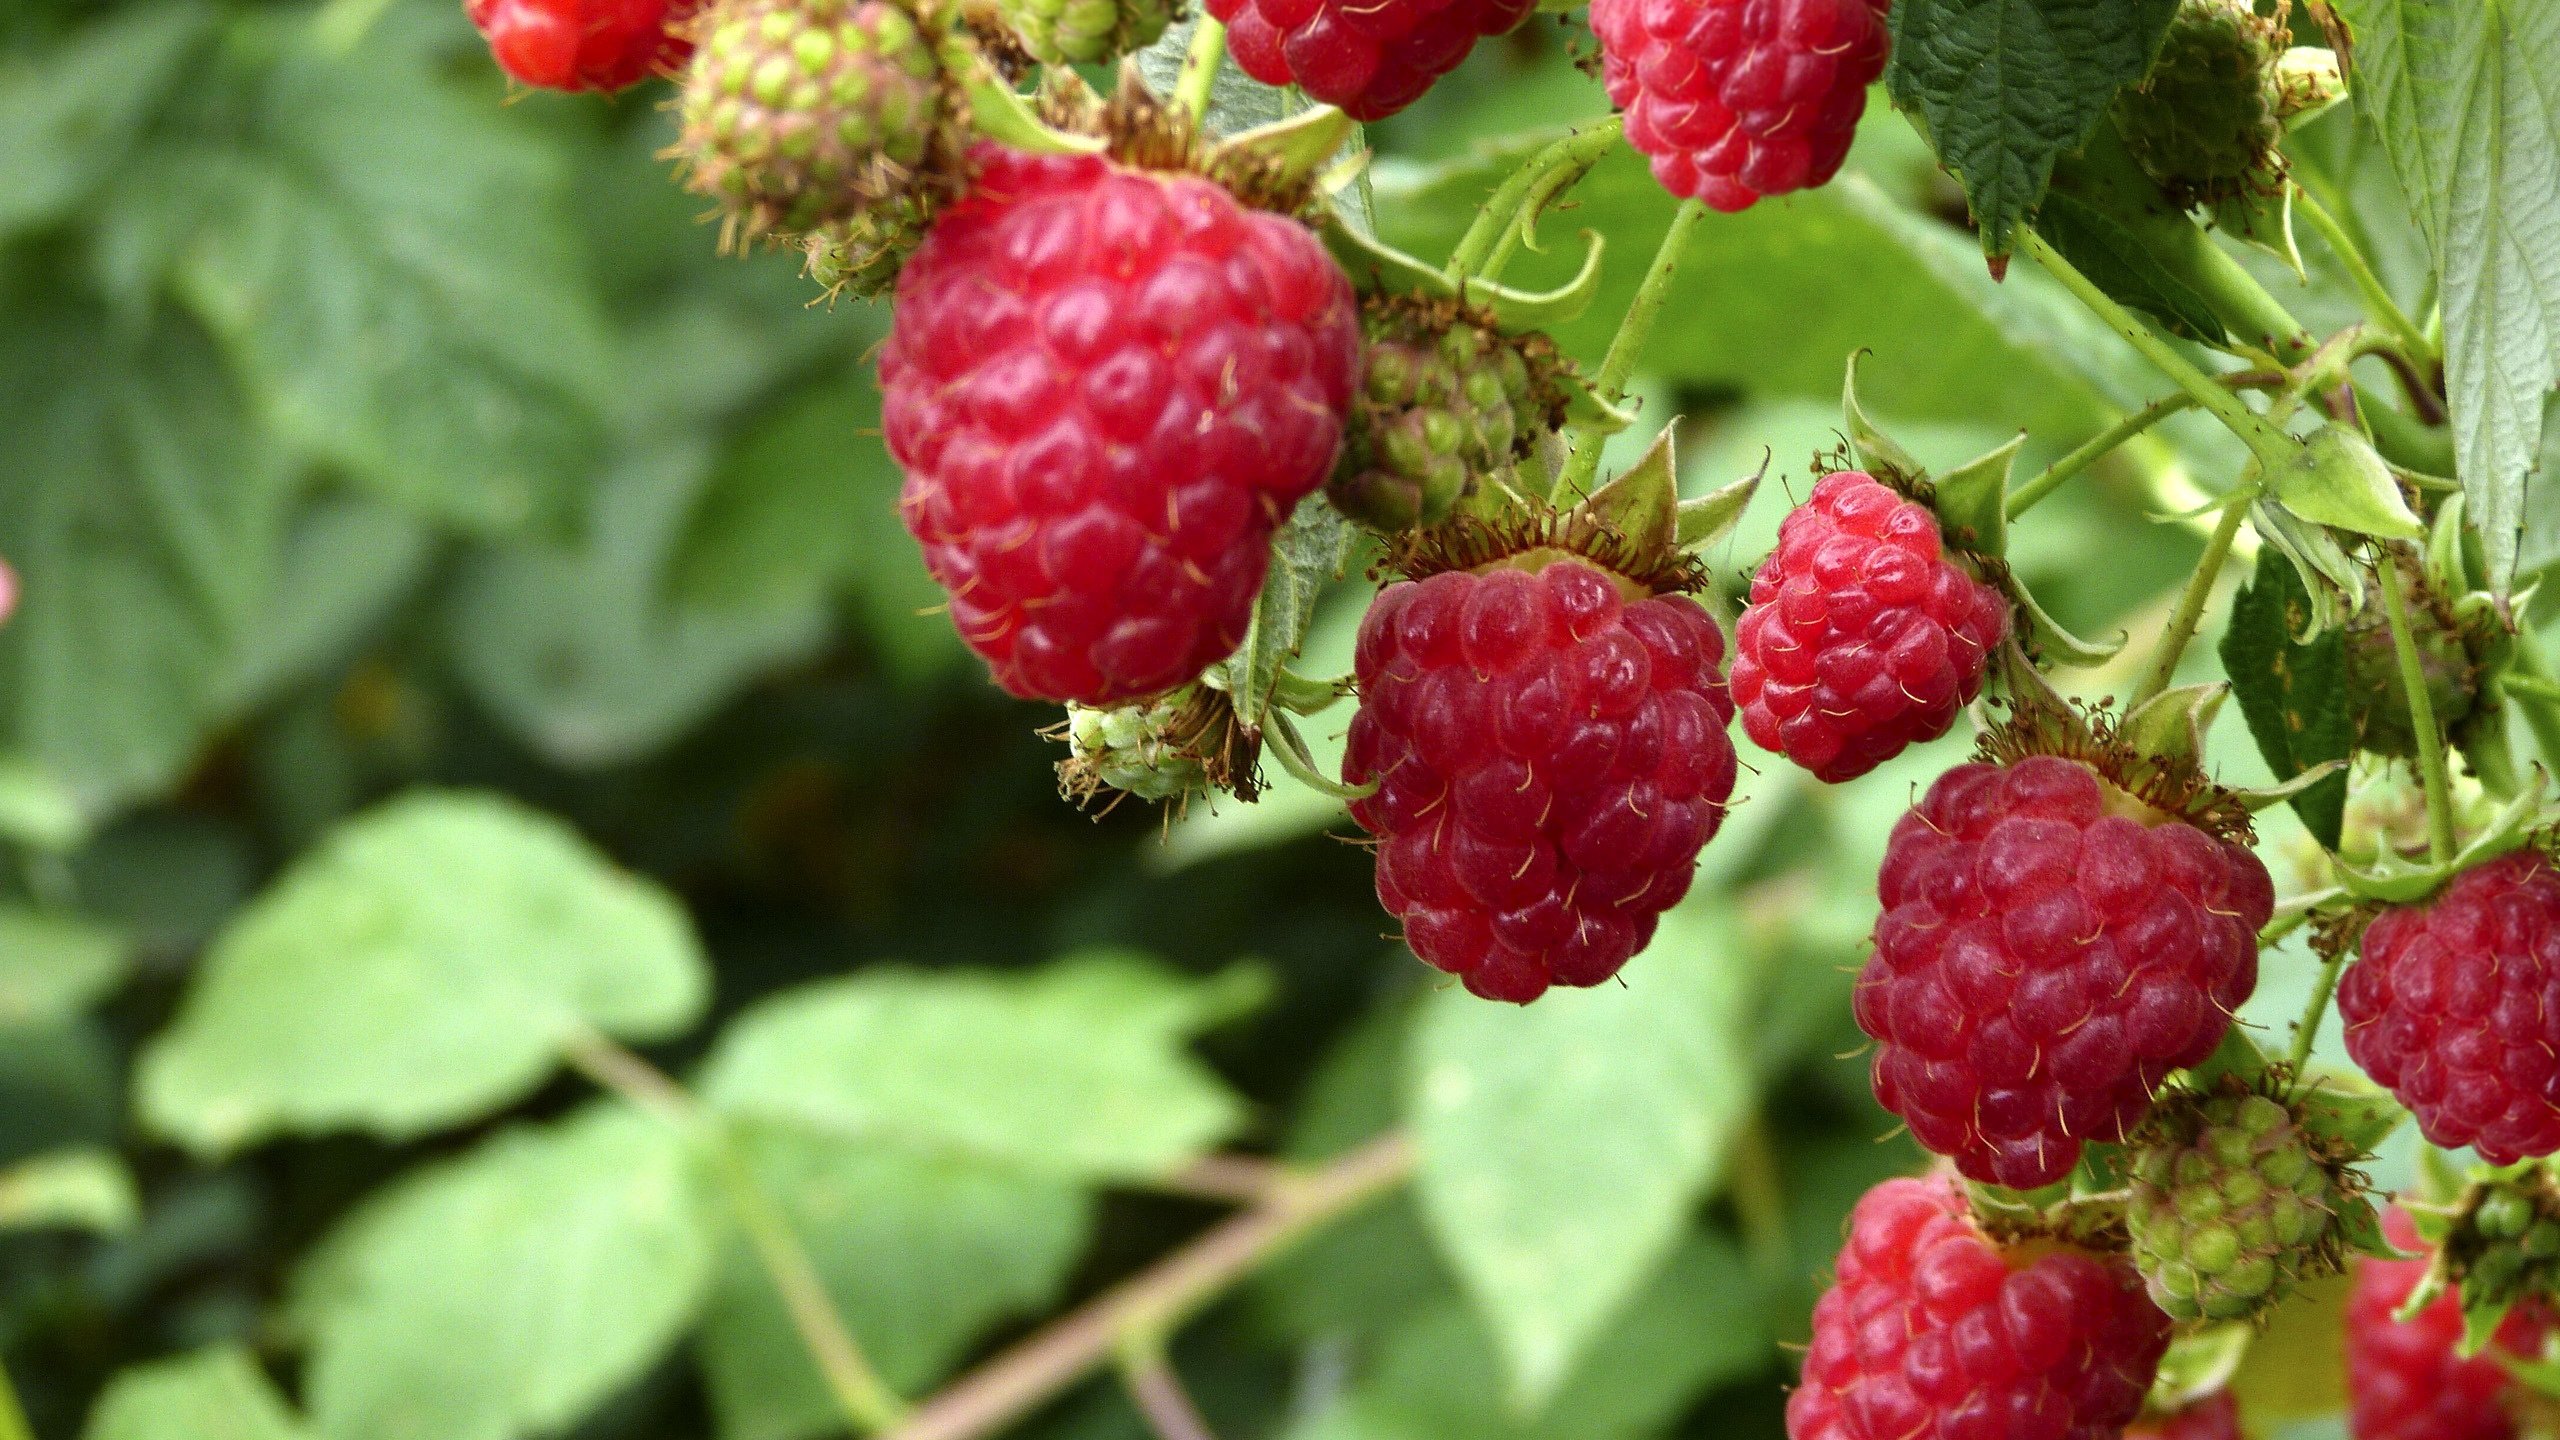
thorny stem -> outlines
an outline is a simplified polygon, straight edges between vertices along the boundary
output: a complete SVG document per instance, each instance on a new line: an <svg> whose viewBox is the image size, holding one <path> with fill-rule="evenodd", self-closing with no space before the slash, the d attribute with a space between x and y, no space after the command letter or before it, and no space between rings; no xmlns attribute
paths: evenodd
<svg viewBox="0 0 2560 1440"><path fill-rule="evenodd" d="M1523 228L1527 212L1576 180L1611 150L1622 130L1621 118L1615 116L1569 133L1532 155L1490 194L1453 251L1443 273L1453 283L1472 278L1495 278L1501 262Z"/></svg>
<svg viewBox="0 0 2560 1440"><path fill-rule="evenodd" d="M2340 945L2336 954L2325 956L2288 1052L2288 1067L2298 1077L2307 1064L2339 979L2349 947Z"/></svg>
<svg viewBox="0 0 2560 1440"><path fill-rule="evenodd" d="M2377 569L2400 678L2411 719L2425 799L2431 862L2440 866L2449 863L2457 849L2447 759L2413 631L2408 618L2403 585L2397 564L2387 555Z"/></svg>
<svg viewBox="0 0 2560 1440"><path fill-rule="evenodd" d="M2198 629L2204 610L2255 495L2245 490L2225 498L2219 521L2208 539L2206 548L2178 601L2155 652L2151 668L2135 691L2126 699L2127 714L2167 690L2182 655Z"/></svg>
<svg viewBox="0 0 2560 1440"><path fill-rule="evenodd" d="M1216 74L1225 55L1227 31L1223 23L1203 13L1197 20L1184 60L1176 78L1170 103L1176 111L1196 121L1204 119L1211 96Z"/></svg>
<svg viewBox="0 0 2560 1440"><path fill-rule="evenodd" d="M1162 1335L1286 1246L1408 1180L1416 1160L1411 1144L1402 1134L1389 1134L1281 1187L1262 1204L1231 1217L1182 1249L1001 1353L921 1407L885 1440L976 1440L990 1436L1052 1398L1105 1361L1131 1336Z"/></svg>
<svg viewBox="0 0 2560 1440"><path fill-rule="evenodd" d="M901 1423L908 1410L872 1367L827 1294L810 1257L786 1219L717 1124L706 1118L691 1095L656 1067L603 1034L591 1030L572 1037L565 1049L570 1064L594 1083L702 1140L732 1212L781 1302L796 1333L847 1422L860 1434L877 1434Z"/></svg>
<svg viewBox="0 0 2560 1440"><path fill-rule="evenodd" d="M2296 187L2296 207L2321 235L2347 272L2371 316L2391 331L2401 341L2411 360L2430 365L2440 357L2424 332L2393 299L2357 242L2309 190Z"/></svg>
<svg viewBox="0 0 2560 1440"><path fill-rule="evenodd" d="M1690 230L1707 210L1702 202L1692 199L1680 205L1591 384L1592 393L1604 408L1620 400L1653 324L1668 297L1669 283ZM1554 491L1561 503L1571 503L1575 496L1589 493L1608 436L1596 421L1576 426L1572 432L1570 454Z"/></svg>
<svg viewBox="0 0 2560 1440"><path fill-rule="evenodd" d="M1214 1434L1169 1363L1161 1344L1149 1338L1122 1346L1120 1369L1134 1404L1158 1440L1217 1440Z"/></svg>

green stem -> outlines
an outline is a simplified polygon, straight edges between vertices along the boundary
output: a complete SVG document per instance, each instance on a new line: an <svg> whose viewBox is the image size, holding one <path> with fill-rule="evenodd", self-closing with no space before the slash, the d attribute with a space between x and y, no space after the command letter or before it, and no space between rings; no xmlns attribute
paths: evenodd
<svg viewBox="0 0 2560 1440"><path fill-rule="evenodd" d="M2431 861L2440 867L2451 861L2457 847L2447 759L2415 638L2408 619L2404 591L2398 565L2388 554L2377 568L2399 673L2411 719L2425 796Z"/></svg>
<svg viewBox="0 0 2560 1440"><path fill-rule="evenodd" d="M2085 305L2250 448L2266 466L2279 465L2295 446L2293 441L2264 417L2257 414L2235 393L2185 357L2142 320L2128 312L2078 270L2033 229L2020 231L2021 245Z"/></svg>
<svg viewBox="0 0 2560 1440"><path fill-rule="evenodd" d="M2307 1064L2339 979L2349 947L2340 946L2336 954L2325 957L2304 1011L2297 1024L2295 1034L2288 1053L2288 1068L2299 1077Z"/></svg>
<svg viewBox="0 0 2560 1440"><path fill-rule="evenodd" d="M2195 406L2196 399L2182 391L2156 401L2129 416L2049 465L2043 472L2010 494L2006 503L2006 516L2014 521L2065 483L2128 441L2170 417Z"/></svg>
<svg viewBox="0 0 2560 1440"><path fill-rule="evenodd" d="M2390 330L2401 342L2413 361L2431 365L2440 358L2423 331L2393 299L2356 241L2337 220L2307 189L2296 188L2296 208L2321 235L2348 273L2349 279L2363 299L2369 315Z"/></svg>
<svg viewBox="0 0 2560 1440"><path fill-rule="evenodd" d="M1469 278L1490 278L1498 268L1488 259L1498 252L1507 254L1510 243L1522 228L1520 223L1535 192L1540 203L1594 165L1616 144L1623 123L1616 116L1567 134L1537 152L1510 175L1489 196L1454 249L1443 273L1453 283Z"/></svg>
<svg viewBox="0 0 2560 1440"><path fill-rule="evenodd" d="M1590 386L1604 408L1619 402L1653 325L1669 294L1669 283L1690 230L1707 211L1702 202L1692 199L1680 205ZM1571 503L1574 496L1589 493L1608 435L1598 422L1586 422L1571 431L1571 451L1554 491L1561 503Z"/></svg>
<svg viewBox="0 0 2560 1440"><path fill-rule="evenodd" d="M1225 56L1227 29L1223 23L1204 13L1199 16L1170 98L1172 108L1196 121L1204 120L1216 74Z"/></svg>
<svg viewBox="0 0 2560 1440"><path fill-rule="evenodd" d="M2209 538L2205 550L2178 601L2144 680L2126 701L2127 713L2167 690L2182 655L2198 630L2206 604L2232 549L2241 523L2245 520L2253 494L2239 493L2226 498L2220 519Z"/></svg>

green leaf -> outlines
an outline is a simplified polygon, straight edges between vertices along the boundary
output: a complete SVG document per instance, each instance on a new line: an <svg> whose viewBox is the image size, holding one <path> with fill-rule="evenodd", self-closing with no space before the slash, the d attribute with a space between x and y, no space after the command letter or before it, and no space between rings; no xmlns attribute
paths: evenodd
<svg viewBox="0 0 2560 1440"><path fill-rule="evenodd" d="M313 1252L296 1279L295 1309L312 1339L306 1389L316 1430L331 1440L499 1440L564 1431L655 1361L689 1326L709 1283L712 1245L694 1197L689 1157L677 1133L657 1119L612 1103L598 1103L552 1125L511 1128L458 1158L413 1174L360 1209Z"/></svg>
<svg viewBox="0 0 2560 1440"><path fill-rule="evenodd" d="M2007 256L2015 226L2033 215L2044 198L2056 158L2085 144L2120 88L2144 77L2179 0L1902 0L1891 11L1894 45L1885 79L1896 104L1922 124L1944 164L1962 180L1987 255Z"/></svg>
<svg viewBox="0 0 2560 1440"><path fill-rule="evenodd" d="M129 946L122 935L81 918L0 904L0 1030L80 1014L123 981L129 959Z"/></svg>
<svg viewBox="0 0 2560 1440"><path fill-rule="evenodd" d="M1229 685L1240 717L1248 727L1262 727L1280 671L1300 654L1323 589L1340 578L1357 531L1321 493L1303 499L1273 538L1271 563L1257 600L1247 635L1229 666Z"/></svg>
<svg viewBox="0 0 2560 1440"><path fill-rule="evenodd" d="M0 1171L0 1231L35 1228L72 1228L109 1235L130 1229L139 1215L139 1202L132 1177L116 1153L99 1149L78 1149L33 1157Z"/></svg>
<svg viewBox="0 0 2560 1440"><path fill-rule="evenodd" d="M1184 981L1132 956L1097 951L1025 975L872 971L787 992L754 1007L728 1028L704 1075L702 1095L723 1113L933 1156L962 1158L1059 1178L1144 1179L1163 1175L1232 1131L1242 1116L1238 1101L1182 1045L1191 1034L1222 1017L1235 989L1223 984Z"/></svg>
<svg viewBox="0 0 2560 1440"><path fill-rule="evenodd" d="M604 477L584 534L567 546L531 538L472 557L453 590L447 631L461 677L472 692L529 743L563 765L586 767L631 760L668 743L764 670L806 655L824 641L823 597L806 591L774 609L708 610L666 598L667 572L710 473L708 457L697 444L660 437L624 456ZM893 516L875 513L853 524L896 530ZM823 517L805 516L803 523L823 527Z"/></svg>
<svg viewBox="0 0 2560 1440"><path fill-rule="evenodd" d="M413 515L368 496L334 496L310 506L296 520L281 555L279 571L264 618L251 630L227 690L230 709L246 709L268 700L305 676L346 662L361 642L425 579L432 554L430 529Z"/></svg>
<svg viewBox="0 0 2560 1440"><path fill-rule="evenodd" d="M1695 1202L1714 1185L1729 1137L1753 1104L1737 995L1738 936L1696 911L1673 911L1652 948L1623 973L1624 984L1550 994L1526 1009L1493 1005L1453 989L1436 997L1414 1040L1408 1106L1420 1154L1417 1192L1432 1232L1501 1342L1514 1402L1530 1409L1552 1397L1575 1363L1671 1250Z"/></svg>
<svg viewBox="0 0 2560 1440"><path fill-rule="evenodd" d="M224 1347L135 1367L118 1374L98 1401L83 1432L84 1440L303 1440L309 1433L247 1351Z"/></svg>
<svg viewBox="0 0 2560 1440"><path fill-rule="evenodd" d="M2528 477L2538 455L2546 395L2560 377L2560 138L2560 8L2539 0L2337 0L2354 31L2357 108L2371 119L2436 261L2440 278L2447 376L2460 479L2488 551L2492 578L2502 590L2514 577Z"/></svg>
<svg viewBox="0 0 2560 1440"><path fill-rule="evenodd" d="M496 797L422 791L384 805L345 825L238 916L215 942L173 1025L144 1051L137 1087L139 1110L153 1129L199 1152L221 1153L272 1134L357 1129L400 1139L472 1119L525 1094L551 1074L564 1047L592 1030L643 1041L683 1032L702 1012L708 983L698 945L680 908L657 888L617 870L560 822Z"/></svg>
<svg viewBox="0 0 2560 1440"><path fill-rule="evenodd" d="M1776 1356L1758 1291L1727 1243L1692 1239L1612 1325L1547 1404L1526 1414L1504 1404L1497 1344L1480 1320L1453 1304L1428 1310L1393 1335L1372 1369L1336 1405L1285 1432L1285 1440L1631 1440L1660 1433L1701 1390L1747 1378L1768 1367Z"/></svg>
<svg viewBox="0 0 2560 1440"><path fill-rule="evenodd" d="M745 1164L800 1239L835 1307L888 1386L907 1393L923 1392L943 1377L990 1325L1053 1305L1085 1243L1094 1208L1086 1191L1072 1182L831 1138L789 1126L743 1125L734 1137ZM798 1339L767 1275L740 1236L730 1239L705 1312L698 1350L722 1440L794 1440L840 1433L844 1417Z"/></svg>
<svg viewBox="0 0 2560 1440"><path fill-rule="evenodd" d="M1212 78L1212 90L1203 120L1204 128L1214 135L1232 134L1268 125L1307 108L1312 104L1298 90L1274 88L1252 79L1241 70L1229 52ZM1161 37L1131 58L1150 89L1158 96L1170 96L1200 17L1195 13L1168 26Z"/></svg>
<svg viewBox="0 0 2560 1440"><path fill-rule="evenodd" d="M2315 612L2294 562L2273 547L2261 550L2251 582L2237 594L2219 653L2258 749L2278 781L2289 780L2320 764L2349 757L2355 730L2345 704L2343 632L2333 627L2306 641L2296 638L2310 632ZM2348 779L2342 772L2292 797L2290 803L2316 842L2331 850L2339 844Z"/></svg>
<svg viewBox="0 0 2560 1440"><path fill-rule="evenodd" d="M2289 463L2271 468L2266 476L2274 497L2293 513L2316 524L2387 539L2424 540L2427 529L2408 506L2392 473L2362 434L2338 425L2325 425L2305 439Z"/></svg>
<svg viewBox="0 0 2560 1440"><path fill-rule="evenodd" d="M182 2L129 7L75 31L68 42L0 65L0 177L0 237L48 224L73 212L128 154L135 138L211 31L209 8Z"/></svg>
<svg viewBox="0 0 2560 1440"><path fill-rule="evenodd" d="M2105 212L2057 189L2046 197L2034 226L2078 270L2120 304L2157 320L2170 334L2207 343L2219 343L2228 330L2209 300L2152 255L2141 239Z"/></svg>

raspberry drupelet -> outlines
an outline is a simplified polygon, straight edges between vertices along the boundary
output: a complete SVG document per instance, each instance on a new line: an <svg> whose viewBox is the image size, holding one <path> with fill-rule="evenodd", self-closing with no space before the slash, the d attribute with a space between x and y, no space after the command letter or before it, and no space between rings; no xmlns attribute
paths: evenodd
<svg viewBox="0 0 2560 1440"><path fill-rule="evenodd" d="M494 60L509 77L527 86L564 91L616 91L683 63L692 47L681 32L694 4L655 0L466 0L466 16L488 41Z"/></svg>
<svg viewBox="0 0 2560 1440"><path fill-rule="evenodd" d="M1376 121L1403 109L1467 56L1479 39L1510 32L1534 9L1534 0L1207 0L1209 13L1229 26L1229 49L1240 69L1266 85L1299 87L1317 100L1337 106L1356 121Z"/></svg>
<svg viewBox="0 0 2560 1440"><path fill-rule="evenodd" d="M2405 1323L2393 1318L2421 1281L2430 1262L2423 1254L2410 1260L2363 1258L2357 1262L2345 1316L2349 1428L2354 1440L2517 1440L2521 1429L2509 1403L2518 1386L2497 1352L2464 1358L2457 1352L2465 1327L2460 1300L2450 1289ZM2541 1306L2530 1303L2509 1314L2492 1341L2494 1350L2518 1358L2537 1358L2551 1323ZM2402 1251L2426 1250L2407 1214L2395 1207L2385 1214L2385 1236Z"/></svg>

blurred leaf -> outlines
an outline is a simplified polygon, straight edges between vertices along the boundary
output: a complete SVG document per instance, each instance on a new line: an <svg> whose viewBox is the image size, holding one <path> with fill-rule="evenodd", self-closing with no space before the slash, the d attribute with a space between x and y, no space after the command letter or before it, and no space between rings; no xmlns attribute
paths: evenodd
<svg viewBox="0 0 2560 1440"><path fill-rule="evenodd" d="M235 708L258 703L305 675L339 663L422 581L431 558L431 535L425 524L406 512L365 496L340 496L320 501L298 517L286 542L267 613L246 638L245 652L229 687Z"/></svg>
<svg viewBox="0 0 2560 1440"><path fill-rule="evenodd" d="M2346 1407L2341 1358L2344 1352L2343 1312L2351 1280L2342 1274L2297 1285L2293 1297L2271 1312L2233 1379L2231 1388L2245 1413L2255 1424L2273 1426L2289 1421L2334 1415Z"/></svg>
<svg viewBox="0 0 2560 1440"><path fill-rule="evenodd" d="M0 680L9 742L98 812L169 784L216 717L231 669L273 582L291 485L278 456L247 420L211 346L192 328L170 324L128 339L109 335L105 317L90 311L46 306L18 311L0 332L0 426L11 459L0 467L0 535L24 585L20 611L0 633Z"/></svg>
<svg viewBox="0 0 2560 1440"><path fill-rule="evenodd" d="M875 971L788 991L753 1008L728 1028L705 1073L701 1092L712 1105L733 1116L801 1127L811 1132L1059 1177L1141 1179L1163 1175L1234 1129L1241 1107L1215 1076L1181 1048L1190 1035L1223 1015L1222 985L1182 980L1132 956L1101 951L1020 975Z"/></svg>
<svg viewBox="0 0 2560 1440"><path fill-rule="evenodd" d="M0 1029L79 1014L121 983L130 957L127 941L115 932L78 917L0 903Z"/></svg>
<svg viewBox="0 0 2560 1440"><path fill-rule="evenodd" d="M824 616L814 592L770 612L739 613L699 609L666 599L666 576L687 519L709 475L707 457L693 444L663 441L628 455L606 475L585 535L568 548L530 540L475 556L464 568L453 591L447 630L458 667L468 688L526 740L563 765L592 766L624 761L657 748L700 719L764 669L811 652L825 639ZM894 516L879 514L870 523L894 527Z"/></svg>
<svg viewBox="0 0 2560 1440"><path fill-rule="evenodd" d="M283 55L245 83L236 144L166 145L130 181L127 244L164 251L178 289L225 342L273 426L387 498L449 525L502 532L572 513L600 446L598 418L614 374L606 330L564 211L564 167L490 109L449 92L423 68L431 56L413 47L367 46L343 55L320 53L298 34L265 36Z"/></svg>
<svg viewBox="0 0 2560 1440"><path fill-rule="evenodd" d="M2207 343L2220 343L2228 330L2210 302L2151 254L2143 241L2102 210L2058 190L2047 196L2035 220L2036 229L2073 265L2117 302L2157 320L2171 334Z"/></svg>
<svg viewBox="0 0 2560 1440"><path fill-rule="evenodd" d="M1308 107L1312 103L1294 88L1285 90L1262 84L1243 73L1230 54L1223 56L1214 77L1203 124L1212 134L1227 135L1273 123ZM1131 58L1150 87L1158 96L1170 96L1198 22L1196 14L1168 26L1161 37Z"/></svg>
<svg viewBox="0 0 2560 1440"><path fill-rule="evenodd" d="M62 46L0 62L0 238L55 221L74 211L127 154L154 107L164 99L210 31L211 11L201 3L180 2L129 7L79 31Z"/></svg>
<svg viewBox="0 0 2560 1440"><path fill-rule="evenodd" d="M78 798L63 782L20 757L0 757L0 836L39 851L60 852L74 848L88 835L88 821L81 811Z"/></svg>
<svg viewBox="0 0 2560 1440"><path fill-rule="evenodd" d="M83 1432L84 1440L301 1440L309 1434L247 1351L225 1347L135 1367L120 1373L99 1400Z"/></svg>
<svg viewBox="0 0 2560 1440"><path fill-rule="evenodd" d="M2545 400L2560 373L2560 117L2560 7L2528 0L2488 0L2451 6L2405 0L2337 0L2355 33L2354 72L2360 111L2372 120L2435 259L2441 279L2446 373L2459 468L2473 521L2487 544L2491 573L2502 590L2514 575L2528 479L2539 453Z"/></svg>
<svg viewBox="0 0 2560 1440"><path fill-rule="evenodd" d="M2310 629L2313 617L2310 600L2293 562L2271 546L2261 550L2251 582L2235 596L2220 655L2249 728L2275 779L2285 781L2325 762L2349 757L2355 731L2345 703L2343 632L2332 626L2307 643L2295 638ZM2338 846L2349 784L2343 772L2289 799L2314 840L2332 851Z"/></svg>
<svg viewBox="0 0 2560 1440"><path fill-rule="evenodd" d="M691 1191L688 1157L674 1129L618 1104L600 1102L550 1126L516 1126L453 1160L415 1172L369 1203L323 1241L297 1276L296 1307L312 1338L307 1387L315 1429L333 1440L500 1440L565 1430L655 1360L688 1327L708 1285L712 1250Z"/></svg>
<svg viewBox="0 0 2560 1440"><path fill-rule="evenodd" d="M2057 157L2084 144L2121 87L2143 79L2179 0L1903 0L1891 13L1894 50L1884 79L1896 102L1928 133L1944 165L1962 181L1988 256L2008 255L2015 226L2033 215L2043 198Z"/></svg>
<svg viewBox="0 0 2560 1440"><path fill-rule="evenodd" d="M108 1235L131 1228L139 1214L139 1201L131 1175L118 1155L104 1149L80 1149L37 1156L0 1171L0 1231L36 1228L75 1228Z"/></svg>
<svg viewBox="0 0 2560 1440"><path fill-rule="evenodd" d="M940 1379L989 1325L1054 1303L1082 1249L1091 1223L1091 1201L1074 1183L847 1142L791 1127L748 1125L736 1129L736 1143L756 1179L798 1233L838 1311L890 1388L916 1394ZM843 1415L794 1332L772 1285L741 1239L731 1240L705 1314L698 1351L723 1440L791 1440L840 1433Z"/></svg>
<svg viewBox="0 0 2560 1440"><path fill-rule="evenodd" d="M494 796L422 791L384 805L344 825L238 916L214 943L174 1023L144 1050L137 1085L138 1109L155 1130L199 1152L222 1153L275 1133L359 1129L401 1139L474 1118L531 1090L552 1072L563 1047L590 1029L641 1040L681 1033L702 1012L709 980L686 916L664 893L615 869L562 823Z"/></svg>
<svg viewBox="0 0 2560 1440"><path fill-rule="evenodd" d="M1655 943L1614 984L1587 991L1556 991L1525 1009L1494 1005L1453 989L1437 996L1416 1033L1409 1092L1410 1118L1422 1153L1417 1191L1432 1231L1489 1321L1509 1362L1509 1395L1528 1408L1550 1399L1580 1356L1670 1251L1693 1206L1715 1181L1727 1142L1754 1102L1736 1018L1745 954L1726 926L1693 910L1669 914Z"/></svg>
<svg viewBox="0 0 2560 1440"><path fill-rule="evenodd" d="M1729 1246L1718 1240L1691 1240L1605 1334L1545 1406L1524 1414L1506 1406L1496 1340L1478 1319L1454 1304L1428 1311L1394 1335L1374 1367L1337 1405L1285 1432L1287 1440L1629 1440L1658 1433L1698 1391L1769 1368L1777 1354L1759 1311L1760 1295Z"/></svg>

